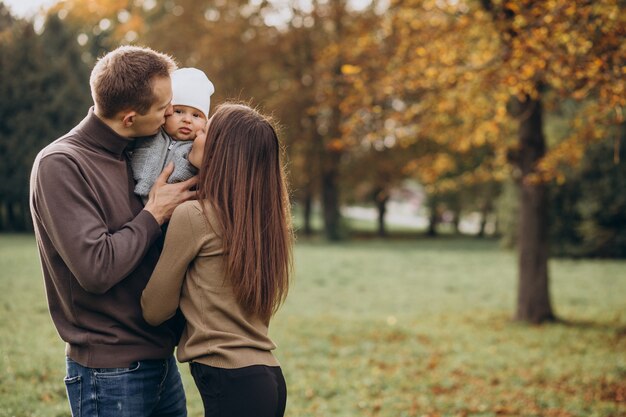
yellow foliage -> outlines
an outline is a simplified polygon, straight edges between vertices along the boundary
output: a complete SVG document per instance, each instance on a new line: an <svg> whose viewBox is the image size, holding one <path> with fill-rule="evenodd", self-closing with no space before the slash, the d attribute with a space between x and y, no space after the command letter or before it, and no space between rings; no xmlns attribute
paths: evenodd
<svg viewBox="0 0 626 417"><path fill-rule="evenodd" d="M452 157L448 154L438 154L435 160L433 165L434 169L440 173L450 172L456 168L456 164Z"/></svg>
<svg viewBox="0 0 626 417"><path fill-rule="evenodd" d="M415 53L420 57L426 56L427 52L426 48L422 47L424 46L420 46L416 48L415 49Z"/></svg>
<svg viewBox="0 0 626 417"><path fill-rule="evenodd" d="M614 113L617 106L626 107L626 44L622 41L626 33L626 13L621 13L614 0L597 0L592 3L568 0L509 0L493 1L494 13L484 10L479 2L439 2L435 0L393 1L381 24L382 38L368 38L378 45L379 60L364 56L351 62L359 68L358 77L371 71L383 75L354 86L364 96L359 101L384 121L390 112L398 116L394 132L402 132L402 143L424 142L433 145L433 149L416 149L431 156L417 158L403 168L425 183L442 187L443 178L462 168L455 159L461 155L468 158L490 151L489 164L462 178L469 183L489 179L501 180L511 173L506 155L518 124L513 124L506 106L512 96L522 101L532 98L540 101L547 88L557 99L597 100L597 115L606 115L607 109ZM538 168L538 179L553 175L558 181L558 165L575 163L582 157L587 141L572 141L551 149ZM572 136L594 138L607 134L603 129L589 129L589 119L571 126ZM399 98L405 104L401 110L389 108L389 103ZM597 116L594 123L600 126L606 124L607 116ZM369 103L365 97L376 95L376 99Z"/></svg>
<svg viewBox="0 0 626 417"><path fill-rule="evenodd" d="M344 142L340 139L334 139L329 141L326 145L326 149L331 152L340 152L344 150L345 146Z"/></svg>
<svg viewBox="0 0 626 417"><path fill-rule="evenodd" d="M361 68L359 66L347 64L345 64L341 66L341 70L342 74L347 75L355 75L360 73L361 72Z"/></svg>

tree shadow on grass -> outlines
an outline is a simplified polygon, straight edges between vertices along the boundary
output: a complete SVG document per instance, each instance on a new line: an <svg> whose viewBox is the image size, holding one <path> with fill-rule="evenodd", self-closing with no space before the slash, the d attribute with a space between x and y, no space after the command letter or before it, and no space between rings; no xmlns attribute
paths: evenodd
<svg viewBox="0 0 626 417"><path fill-rule="evenodd" d="M562 325L566 327L579 329L584 330L598 330L614 332L616 337L620 339L622 338L626 338L626 325L619 323L602 322L590 320L576 320L560 318L553 322L555 324Z"/></svg>

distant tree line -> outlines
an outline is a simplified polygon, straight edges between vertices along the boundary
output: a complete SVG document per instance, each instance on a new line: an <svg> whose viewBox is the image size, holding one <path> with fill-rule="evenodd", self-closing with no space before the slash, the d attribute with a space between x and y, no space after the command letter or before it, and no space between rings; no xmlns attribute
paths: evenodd
<svg viewBox="0 0 626 417"><path fill-rule="evenodd" d="M411 71L412 59L432 52L421 48L423 19L448 19L452 11L434 9L429 1L393 2L384 19L374 1L368 9L354 11L343 1L313 2L313 9L301 9L296 1L290 5L289 17L273 27L266 19L277 12L270 3L253 6L246 1L203 2L180 0L176 2L157 2L150 9L132 1L125 7L102 5L95 13L82 2L70 1L51 9L42 27L35 31L32 21L15 19L0 2L0 125L3 180L0 184L0 230L30 230L27 193L29 171L37 151L82 119L91 103L88 86L89 71L97 56L121 43L134 42L172 53L182 66L199 66L210 75L217 87L215 103L231 97L250 101L275 114L282 124L295 200L303 217L301 233L312 233L313 202L321 202L324 234L331 240L346 236L339 209L344 203L369 204L378 210L377 234L386 235L385 215L392 190L408 178L426 185L431 216L428 234L437 235L441 209L453 213L452 225L456 228L463 213L480 212L483 219L495 215L504 182L500 169L495 163L502 153L489 137L491 124L475 124L471 144L464 148L468 133L465 117L483 117L473 111L456 118L444 118L461 110L446 91L440 90L437 108L428 95L411 83L412 77L429 78ZM545 209L549 215L552 253L573 256L623 256L624 202L618 187L623 184L623 126L619 134L609 130L605 135L618 138L589 147L580 163L564 169L565 182L553 180ZM524 10L497 9L499 3L481 2L500 22L503 31L511 14L523 14ZM498 221L498 232L514 240L516 222ZM515 140L515 116L503 121L511 129L498 131L500 136ZM465 33L454 24L438 26L452 35ZM404 64L400 56L412 47L416 54ZM412 7L412 24L400 11ZM432 104L433 110L418 110L419 102ZM404 33L406 23L418 29ZM443 87L431 80L433 92ZM391 81L404 89L391 91ZM546 112L562 112L557 104ZM484 107L481 96L474 96L475 101ZM509 158L518 151L509 146ZM484 223L478 235L484 235Z"/></svg>

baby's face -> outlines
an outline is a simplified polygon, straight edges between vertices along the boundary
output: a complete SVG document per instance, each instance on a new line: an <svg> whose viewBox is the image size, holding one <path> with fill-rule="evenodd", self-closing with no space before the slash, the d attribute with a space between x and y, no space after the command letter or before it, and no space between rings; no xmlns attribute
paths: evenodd
<svg viewBox="0 0 626 417"><path fill-rule="evenodd" d="M198 131L206 126L206 118L202 112L196 108L182 105L174 105L172 114L165 119L164 129L170 136L177 140L194 140Z"/></svg>

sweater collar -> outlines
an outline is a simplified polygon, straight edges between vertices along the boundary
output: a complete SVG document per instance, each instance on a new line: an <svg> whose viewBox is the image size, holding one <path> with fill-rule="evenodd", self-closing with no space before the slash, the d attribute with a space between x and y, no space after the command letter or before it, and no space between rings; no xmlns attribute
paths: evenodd
<svg viewBox="0 0 626 417"><path fill-rule="evenodd" d="M128 145L132 142L131 138L124 137L118 134L98 117L94 112L94 108L92 106L89 110L88 114L77 127L77 130L80 130L84 132L86 141L96 147L101 148L116 156L121 157Z"/></svg>

